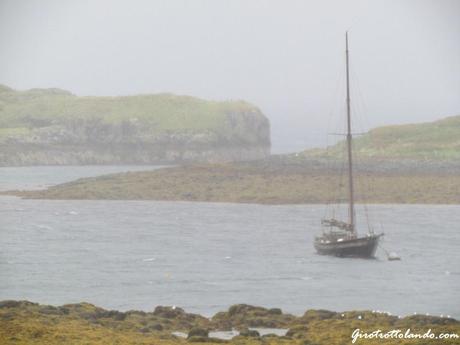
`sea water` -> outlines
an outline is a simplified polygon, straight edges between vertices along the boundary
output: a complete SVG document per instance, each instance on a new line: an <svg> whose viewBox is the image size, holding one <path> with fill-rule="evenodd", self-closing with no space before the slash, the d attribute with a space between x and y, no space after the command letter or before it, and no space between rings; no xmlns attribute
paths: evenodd
<svg viewBox="0 0 460 345"><path fill-rule="evenodd" d="M307 309L318 308L338 311L367 309L401 315L416 313L460 317L460 206L428 205L369 205L368 213L385 232L383 247L400 255L402 261L388 261L383 250L379 249L375 260L338 258L316 255L313 246L313 238L320 230L320 220L326 208L322 205L289 205L277 206L219 203L140 201L91 201L23 200L16 197L0 196L0 300L18 299L56 305L86 301L105 308L122 310L139 309L148 311L159 305L177 305L189 311L209 315L238 303L281 308L286 312L301 314ZM47 185L66 181L65 176L73 178L103 173L137 169L127 167L109 168L81 168L79 175L65 170L73 167L15 168L15 176L11 176L11 168L0 168L0 182L20 189L25 173L27 187L36 188L46 180ZM360 228L364 226L365 215L359 206Z"/></svg>

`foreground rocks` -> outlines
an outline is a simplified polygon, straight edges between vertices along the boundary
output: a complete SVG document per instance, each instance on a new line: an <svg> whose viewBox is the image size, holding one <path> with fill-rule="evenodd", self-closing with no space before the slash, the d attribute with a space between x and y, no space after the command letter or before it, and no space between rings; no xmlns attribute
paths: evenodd
<svg viewBox="0 0 460 345"><path fill-rule="evenodd" d="M367 331L401 329L410 328L412 332L426 332L429 328L435 333L460 333L460 322L454 319L419 315L401 318L381 313L366 311L353 311L340 313L322 310L310 310L301 316L285 314L279 309L270 309L242 304L232 306L225 312L218 313L210 319L196 314L187 313L182 308L168 307L156 307L153 312L135 311L123 312L103 309L87 303L70 304L57 307L38 304L26 301L2 301L0 305L0 344L150 344L209 343L213 344L229 342L236 344L301 344L336 345L350 343L352 331L357 328ZM236 328L240 330L240 334L229 341L209 337L209 331L226 330ZM278 336L271 334L262 336L251 327L262 327L288 328L286 336ZM359 344L397 344L404 343L393 340L378 339L377 341L359 340ZM412 339L406 344L438 344L432 341ZM188 335L187 339L172 335L172 331L181 331ZM458 344L458 340L443 340L443 344Z"/></svg>
<svg viewBox="0 0 460 345"><path fill-rule="evenodd" d="M277 308L268 309L260 307L256 307L244 304L238 304L230 307L228 311L224 312L220 312L213 316L211 320L213 326L217 329L223 330L240 329L244 329L249 327L270 328L287 328L296 320L295 316L288 314L283 314L281 310Z"/></svg>

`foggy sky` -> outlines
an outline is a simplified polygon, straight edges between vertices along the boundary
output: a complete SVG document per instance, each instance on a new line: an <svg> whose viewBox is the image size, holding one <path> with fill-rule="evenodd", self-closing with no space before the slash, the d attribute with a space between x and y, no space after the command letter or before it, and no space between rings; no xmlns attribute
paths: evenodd
<svg viewBox="0 0 460 345"><path fill-rule="evenodd" d="M385 124L427 121L460 113L460 0L316 1L270 0L133 0L127 1L91 0L0 0L0 83L19 89L59 87L80 95L117 95L166 92L192 95L209 99L244 99L257 105L270 119L272 126L273 152L290 151L330 143L333 139L326 135L340 126L344 108L344 32L349 29L352 76L352 96L355 124L358 131Z"/></svg>

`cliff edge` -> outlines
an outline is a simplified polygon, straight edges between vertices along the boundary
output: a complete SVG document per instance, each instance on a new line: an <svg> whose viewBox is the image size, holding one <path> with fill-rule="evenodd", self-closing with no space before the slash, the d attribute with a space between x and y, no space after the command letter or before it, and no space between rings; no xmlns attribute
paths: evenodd
<svg viewBox="0 0 460 345"><path fill-rule="evenodd" d="M0 166L98 164L161 164L191 162L227 162L260 159L270 155L270 126L268 120L257 107L244 101L208 101L192 97L169 94L157 94L111 97L80 97L60 89L34 89L19 91L0 85Z"/></svg>

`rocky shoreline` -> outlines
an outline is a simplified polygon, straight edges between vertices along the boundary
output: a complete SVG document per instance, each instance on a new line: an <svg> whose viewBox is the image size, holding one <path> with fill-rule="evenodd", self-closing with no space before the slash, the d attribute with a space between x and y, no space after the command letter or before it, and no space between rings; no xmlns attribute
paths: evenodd
<svg viewBox="0 0 460 345"><path fill-rule="evenodd" d="M343 161L284 155L257 161L219 164L186 165L149 171L116 174L78 180L37 191L11 191L2 193L35 199L126 200L153 200L252 203L267 204L318 204L335 202L346 199L346 185ZM460 204L460 163L451 161L417 161L363 160L356 166L356 201L363 203L453 204Z"/></svg>
<svg viewBox="0 0 460 345"><path fill-rule="evenodd" d="M460 333L460 322L450 317L415 315L403 317L375 311L358 311L336 312L321 310L308 310L301 316L286 314L276 307L271 309L243 304L233 305L226 311L218 313L210 318L186 312L178 307L158 306L151 312L133 310L124 312L103 309L87 303L69 304L57 307L24 301L1 301L0 306L0 343L5 344L108 344L172 344L189 342L206 343L258 344L262 343L277 344L303 344L332 345L349 343L354 329L369 331L376 330L409 329L413 332L426 332L429 328L435 333ZM211 331L228 331L234 330L239 334L229 340L210 337ZM286 330L285 335L268 334L261 336L256 328L278 328ZM378 339L376 343L363 340L362 344L400 344L394 341ZM435 342L420 340L411 340L410 344L435 344ZM456 344L456 339L447 340L442 344ZM179 331L187 335L186 339L174 334Z"/></svg>

